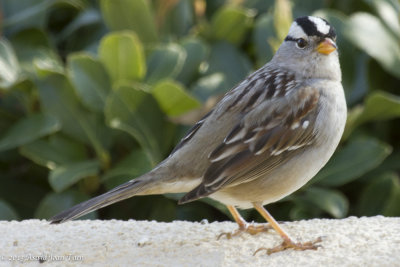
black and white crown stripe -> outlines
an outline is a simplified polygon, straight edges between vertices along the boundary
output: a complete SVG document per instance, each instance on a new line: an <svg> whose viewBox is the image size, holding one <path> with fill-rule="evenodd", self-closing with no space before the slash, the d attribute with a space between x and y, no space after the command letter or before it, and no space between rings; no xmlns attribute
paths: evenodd
<svg viewBox="0 0 400 267"><path fill-rule="evenodd" d="M295 40L299 38L304 38L307 36L315 36L323 38L330 37L328 38L335 39L336 37L336 33L333 27L325 20L319 17L305 16L306 17L301 17L295 20L291 26L288 34L285 40Z"/></svg>

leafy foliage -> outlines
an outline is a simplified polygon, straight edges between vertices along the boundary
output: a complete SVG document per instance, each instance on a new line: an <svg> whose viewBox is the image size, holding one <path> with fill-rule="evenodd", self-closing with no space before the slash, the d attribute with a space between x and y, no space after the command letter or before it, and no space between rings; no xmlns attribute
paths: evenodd
<svg viewBox="0 0 400 267"><path fill-rule="evenodd" d="M344 87L349 108L349 115L342 143L328 164L309 184L294 194L269 206L273 213L281 220L320 217L339 218L350 215L373 215L400 216L400 184L400 99L398 91L400 79L400 6L397 0L331 1L248 0L239 1L219 0L112 0L93 1L87 0L28 0L24 1L0 0L3 33L0 44L0 219L48 218L58 212L148 171L168 155L190 125L202 116L218 98L254 70L269 61L286 34L293 17L312 14L327 18L337 28ZM175 204L180 194L136 197L92 214L86 218L125 218L169 220L175 219L198 220L226 220L227 210L222 204L206 199L181 206ZM251 220L261 219L252 211L243 211L244 216Z"/></svg>

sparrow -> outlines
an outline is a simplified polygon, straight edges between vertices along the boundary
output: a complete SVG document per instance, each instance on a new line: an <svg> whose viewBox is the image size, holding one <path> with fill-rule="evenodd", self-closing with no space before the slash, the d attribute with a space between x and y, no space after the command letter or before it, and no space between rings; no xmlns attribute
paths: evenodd
<svg viewBox="0 0 400 267"><path fill-rule="evenodd" d="M320 238L313 241L301 243L294 240L262 206L278 201L302 187L325 165L336 149L343 133L347 114L346 102L341 81L341 72L336 42L335 28L324 19L312 16L304 16L296 19L292 24L286 37L271 60L227 92L211 111L195 124L181 140L167 158L146 174L131 180L107 192L68 209L50 219L51 223L60 223L74 219L101 208L136 195L144 195L174 193L187 193L178 201L181 204L208 197L225 204L239 227L238 232L258 233L272 227L283 239L282 244L270 249L266 249L268 254L288 249L302 250L317 249ZM245 209L254 208L268 221L268 225L257 225L246 223L236 208Z"/></svg>

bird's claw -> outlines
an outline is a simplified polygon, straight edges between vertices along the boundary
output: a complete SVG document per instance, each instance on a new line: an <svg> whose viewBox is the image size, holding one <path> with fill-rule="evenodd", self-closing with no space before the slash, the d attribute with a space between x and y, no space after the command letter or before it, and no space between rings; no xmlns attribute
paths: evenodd
<svg viewBox="0 0 400 267"><path fill-rule="evenodd" d="M262 251L266 251L267 255L268 255L288 249L301 250L317 250L322 245L316 245L316 243L322 242L322 238L320 237L316 239L316 240L303 243L298 242L298 243L288 240L283 241L282 244L279 245L273 248L260 248L255 251L253 255L253 256L257 254L258 252Z"/></svg>
<svg viewBox="0 0 400 267"><path fill-rule="evenodd" d="M248 233L252 235L255 235L261 232L268 232L268 231L273 228L268 224L247 224L246 226L240 227L236 230L233 232L225 232L220 234L217 238L218 241L221 237L226 236L227 239L231 239L231 238L240 234L244 232Z"/></svg>

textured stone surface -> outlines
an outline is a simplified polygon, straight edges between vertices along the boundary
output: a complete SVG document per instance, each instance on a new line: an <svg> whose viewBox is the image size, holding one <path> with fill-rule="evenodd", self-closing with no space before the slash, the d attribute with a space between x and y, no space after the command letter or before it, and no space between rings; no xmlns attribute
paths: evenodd
<svg viewBox="0 0 400 267"><path fill-rule="evenodd" d="M230 239L222 238L217 241L217 236L222 232L235 230L237 226L233 222L215 223L195 223L179 221L171 223L160 223L153 221L73 221L58 225L51 225L45 221L33 220L5 222L0 220L0 266L73 266L77 264L101 266L400 266L400 218L379 217L359 218L352 217L340 220L318 219L286 223L282 226L296 239L300 241L313 240L320 236L324 237L321 248L316 251L298 251L288 250L270 255L263 253L253 256L253 252L260 247L272 247L280 244L281 239L274 231L253 236L245 234Z"/></svg>

